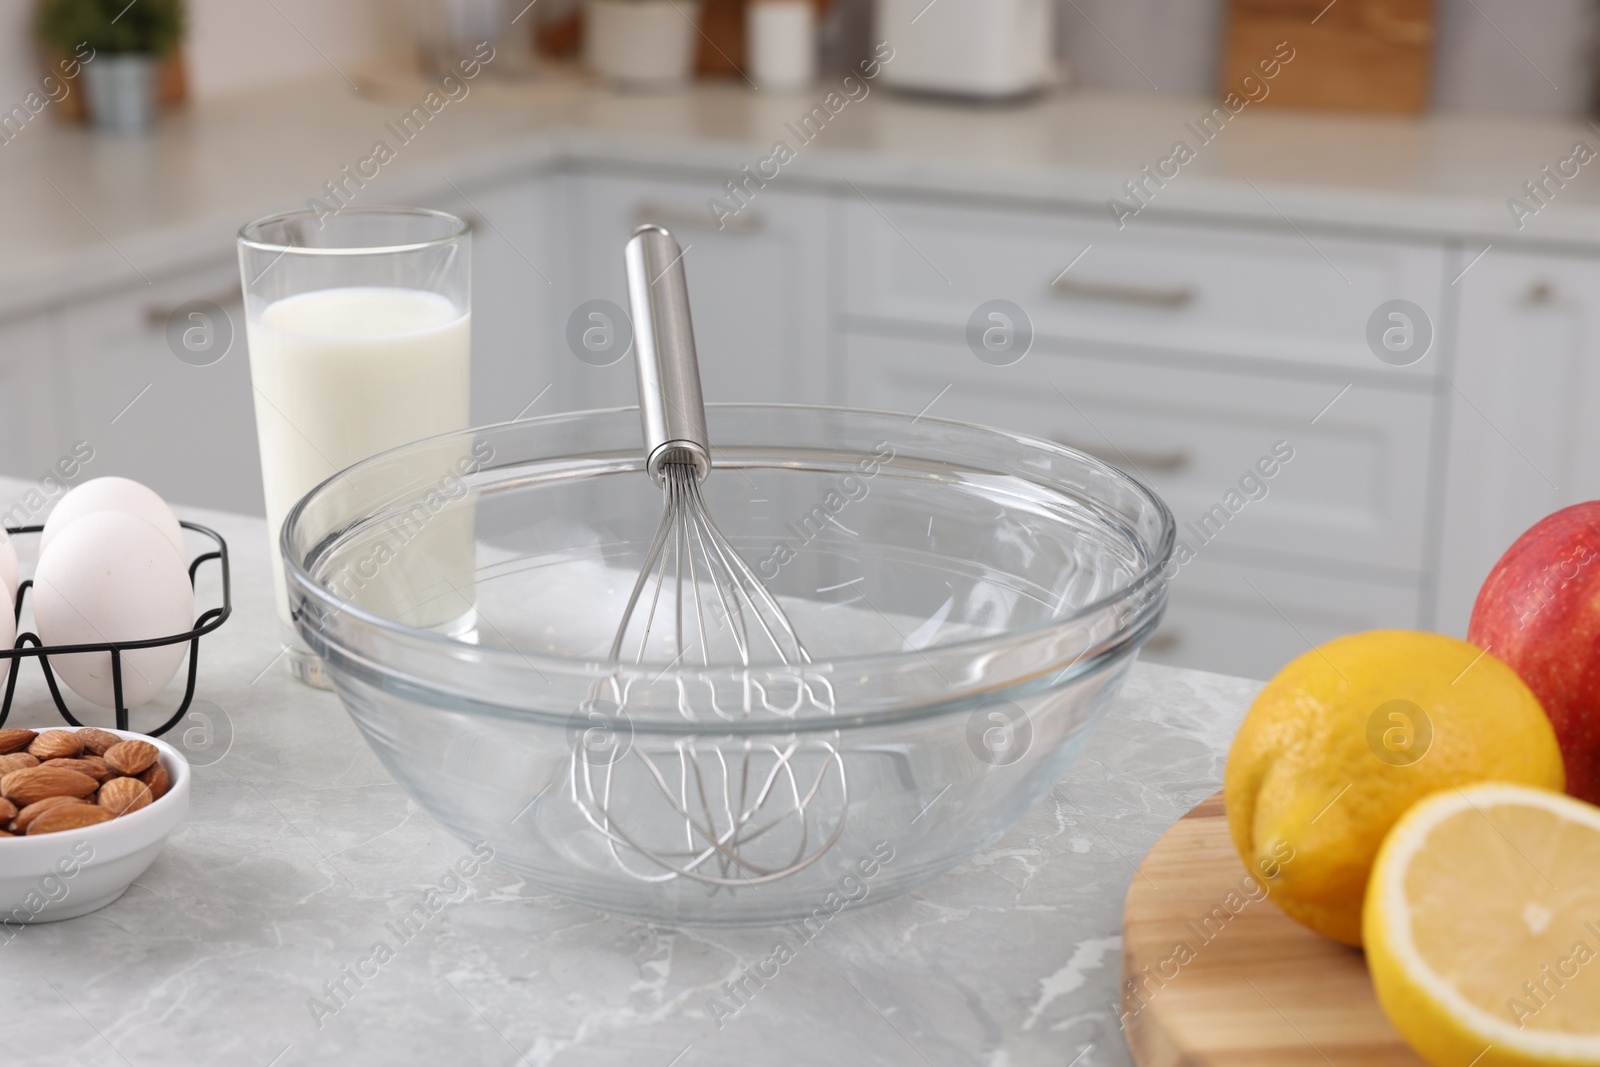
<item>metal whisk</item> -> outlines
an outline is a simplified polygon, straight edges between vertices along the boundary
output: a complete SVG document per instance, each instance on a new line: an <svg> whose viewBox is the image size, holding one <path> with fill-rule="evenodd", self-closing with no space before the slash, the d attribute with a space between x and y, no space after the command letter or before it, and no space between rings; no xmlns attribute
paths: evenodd
<svg viewBox="0 0 1600 1067"><path fill-rule="evenodd" d="M665 493L664 511L614 635L608 658L675 670L678 712L691 722L745 721L757 716L788 720L806 711L834 712L834 689L817 671L784 610L713 522L699 488L712 464L681 250L668 230L647 224L636 229L625 250L647 471ZM613 734L601 760L576 746L572 758L572 797L624 871L647 882L687 878L719 888L753 885L786 877L815 863L839 838L844 828L849 793L836 733L750 738L701 736L666 742L653 753L629 736L620 744ZM618 673L592 690L589 703L599 722L625 721L630 686Z"/></svg>

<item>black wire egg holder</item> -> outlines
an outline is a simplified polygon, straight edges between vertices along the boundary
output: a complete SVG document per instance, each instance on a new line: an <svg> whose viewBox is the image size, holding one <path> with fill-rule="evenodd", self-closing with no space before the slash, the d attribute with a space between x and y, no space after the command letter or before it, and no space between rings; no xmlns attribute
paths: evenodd
<svg viewBox="0 0 1600 1067"><path fill-rule="evenodd" d="M146 736L160 736L174 727L187 713L195 695L200 639L221 626L231 614L231 579L227 544L220 534L199 524L183 521L180 526L209 538L218 546L195 557L187 567L192 589L200 566L215 559L220 567L222 604L202 612L192 629L180 634L144 640L70 645L47 646L32 632L19 632L12 649L0 648L0 662L7 663L4 695L0 702L0 728L10 715L22 659L38 658L56 708L65 721L76 728L84 726L69 708L48 657L84 653L110 653L116 729L129 731L129 710L123 702L122 655L128 652L189 642L187 678L182 702L170 718L157 729L146 731ZM19 629L24 602L34 583L31 579L19 583L14 610ZM5 529L8 535L38 534L44 529L39 524Z"/></svg>

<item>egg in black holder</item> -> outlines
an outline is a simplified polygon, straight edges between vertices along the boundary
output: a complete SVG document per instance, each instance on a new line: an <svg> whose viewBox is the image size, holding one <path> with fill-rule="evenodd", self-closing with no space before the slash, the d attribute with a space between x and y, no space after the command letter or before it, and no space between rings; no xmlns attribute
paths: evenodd
<svg viewBox="0 0 1600 1067"><path fill-rule="evenodd" d="M197 555L187 567L192 588L200 566L215 559L220 567L222 604L204 611L190 631L165 637L133 641L47 646L32 632L20 632L12 648L0 650L0 663L8 663L3 700L0 700L0 728L4 725L10 714L22 659L38 658L52 699L64 720L73 727L84 727L69 707L49 662L49 656L83 653L110 653L116 729L129 731L129 709L123 704L122 653L189 642L187 678L182 702L169 719L158 728L147 732L147 736L161 736L177 724L187 712L195 695L200 639L221 626L231 614L231 586L228 550L225 540L213 530L186 520L179 525L215 541L216 549ZM26 596L33 584L31 579L19 582L14 614L19 625ZM39 525L5 529L8 535L39 534L44 528Z"/></svg>

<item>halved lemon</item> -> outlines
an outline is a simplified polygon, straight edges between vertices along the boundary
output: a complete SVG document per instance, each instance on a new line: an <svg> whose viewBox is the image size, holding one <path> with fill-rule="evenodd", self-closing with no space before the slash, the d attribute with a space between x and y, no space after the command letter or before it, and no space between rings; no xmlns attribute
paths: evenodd
<svg viewBox="0 0 1600 1067"><path fill-rule="evenodd" d="M1433 1067L1534 1067L1597 1067L1600 1063L1600 808L1554 792L1501 783L1486 783L1438 792L1412 807L1386 837L1374 866L1363 909L1363 941L1380 1005L1408 1043Z"/></svg>

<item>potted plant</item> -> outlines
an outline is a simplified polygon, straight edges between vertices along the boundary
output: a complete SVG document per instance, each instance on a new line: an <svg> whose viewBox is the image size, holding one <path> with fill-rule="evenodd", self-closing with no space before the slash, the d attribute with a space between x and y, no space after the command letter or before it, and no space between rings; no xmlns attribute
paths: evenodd
<svg viewBox="0 0 1600 1067"><path fill-rule="evenodd" d="M58 0L43 0L38 12L37 35L47 47L66 54L78 54L86 45L92 60L83 67L90 116L98 129L121 133L143 132L153 125L157 101L157 72L160 62L175 48L183 31L185 14L182 0Z"/></svg>
<svg viewBox="0 0 1600 1067"><path fill-rule="evenodd" d="M700 5L694 0L587 0L586 11L587 59L594 71L608 80L627 88L662 88L687 84L693 69Z"/></svg>

